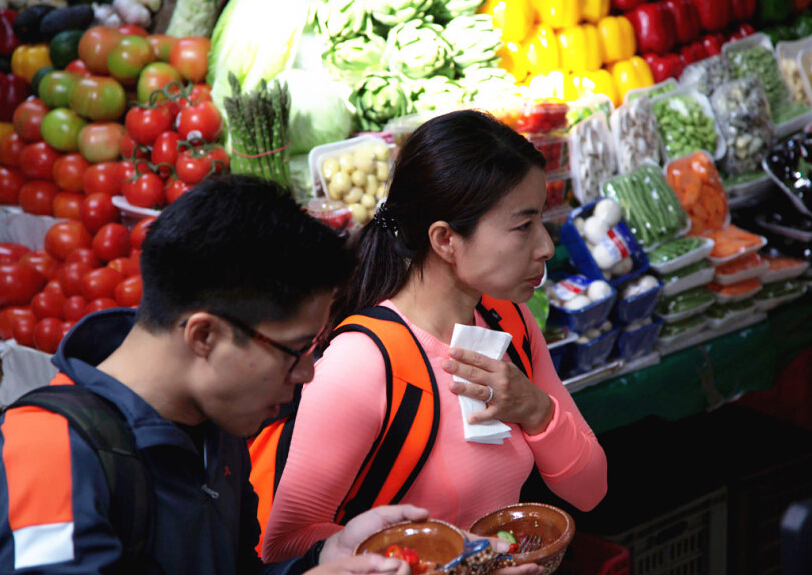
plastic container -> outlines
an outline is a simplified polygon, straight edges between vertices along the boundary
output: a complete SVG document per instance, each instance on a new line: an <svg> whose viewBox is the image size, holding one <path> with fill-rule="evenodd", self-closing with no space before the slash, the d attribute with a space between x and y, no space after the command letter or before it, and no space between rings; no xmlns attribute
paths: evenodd
<svg viewBox="0 0 812 575"><path fill-rule="evenodd" d="M570 141L571 151L569 161L569 171L573 176L574 194L579 203L583 205L598 199L600 196L602 184L617 172L617 156L612 136L608 126L607 118L603 112L598 111L575 125L570 132Z"/></svg>
<svg viewBox="0 0 812 575"><path fill-rule="evenodd" d="M613 137L618 163L618 172L627 173L638 167L647 161L658 165L662 164L664 153L663 146L656 119L654 115L648 98L636 98L614 110L609 118L609 126Z"/></svg>
<svg viewBox="0 0 812 575"><path fill-rule="evenodd" d="M662 317L669 324L676 323L696 315L700 314L710 307L716 300L713 293L702 285L680 293L674 296L661 298L657 305L655 310L658 316Z"/></svg>
<svg viewBox="0 0 812 575"><path fill-rule="evenodd" d="M802 276L810 267L811 262L779 255L765 255L761 257L768 263L768 268L758 279L764 284L792 279Z"/></svg>
<svg viewBox="0 0 812 575"><path fill-rule="evenodd" d="M342 155L355 153L360 149L370 146L381 146L387 150L385 161L390 165L392 159L389 150L389 146L384 139L373 135L366 134L344 140L316 146L311 149L308 155L308 163L315 187L316 195L326 196L332 199L343 200L343 197L335 197L328 188L328 180L323 169L324 162L329 159L340 160Z"/></svg>
<svg viewBox="0 0 812 575"><path fill-rule="evenodd" d="M611 296L591 303L574 311L555 303L556 297L550 296L548 323L567 327L568 331L582 334L590 329L599 327L607 320L616 300L617 291L610 283ZM583 276L571 276L549 287L548 293L563 295L563 299L569 299L578 294L584 295L588 285L592 281Z"/></svg>
<svg viewBox="0 0 812 575"><path fill-rule="evenodd" d="M613 323L624 326L641 320L650 316L653 312L662 289L663 285L661 281L657 280L656 285L652 288L636 295L629 297L623 297L624 287L621 287L618 291L618 296L614 307L611 316ZM644 275L630 281L627 285L639 281Z"/></svg>
<svg viewBox="0 0 812 575"><path fill-rule="evenodd" d="M550 137L565 136L568 125L567 114L569 110L569 104L553 99L524 100L517 115L515 126L516 131L526 135L535 134L542 134Z"/></svg>
<svg viewBox="0 0 812 575"><path fill-rule="evenodd" d="M806 38L799 42L808 42L810 45L803 47L796 56L796 62L798 70L803 82L808 104L812 99L812 78L810 78L810 74L812 71L812 41Z"/></svg>
<svg viewBox="0 0 812 575"><path fill-rule="evenodd" d="M642 87L630 89L624 94L623 103L627 103L644 96L649 98L653 98L661 94L668 93L678 88L678 82L673 78L668 78L660 82Z"/></svg>
<svg viewBox="0 0 812 575"><path fill-rule="evenodd" d="M691 338L706 329L708 322L707 316L703 313L698 313L673 322L666 321L661 330L658 339L658 346L666 349L672 348L679 343Z"/></svg>
<svg viewBox="0 0 812 575"><path fill-rule="evenodd" d="M726 42L722 48L722 58L728 79L735 79L753 75L759 76L763 83L771 110L783 103L789 102L791 98L791 93L780 71L780 64L769 36L761 32L757 32L743 38Z"/></svg>
<svg viewBox="0 0 812 575"><path fill-rule="evenodd" d="M730 213L728 199L721 177L713 159L707 151L699 150L669 161L664 170L666 180L673 190L691 222L690 234L698 235L710 229L719 229L730 222Z"/></svg>
<svg viewBox="0 0 812 575"><path fill-rule="evenodd" d="M747 254L758 251L764 247L767 243L767 238L763 236L749 232L731 224L718 230L714 230L705 234L705 237L709 237L715 241L714 247L708 256L708 260L715 266L727 263ZM721 238L734 238L741 237L741 247L733 253L729 253L721 251ZM746 242L744 238L748 238Z"/></svg>
<svg viewBox="0 0 812 575"><path fill-rule="evenodd" d="M730 284L724 286L714 282L708 284L707 288L712 292L717 303L722 304L726 304L744 300L754 296L763 288L762 284L756 279L751 278Z"/></svg>
<svg viewBox="0 0 812 575"><path fill-rule="evenodd" d="M681 87L692 88L709 97L713 92L725 79L725 74L721 54L717 54L689 64L685 67L679 79L679 84Z"/></svg>
<svg viewBox="0 0 812 575"><path fill-rule="evenodd" d="M683 236L662 244L653 250L646 253L649 259L650 267L655 271L661 274L668 274L685 267L705 259L713 248L714 243L712 239L693 236ZM678 253L678 245L683 244L689 245L696 242L697 247L684 252L679 255L672 257L668 257L669 250L674 249L675 251L670 253Z"/></svg>
<svg viewBox="0 0 812 575"><path fill-rule="evenodd" d="M754 278L758 278L769 269L769 262L761 258L758 253L755 252L736 259L731 262L716 267L713 282L721 286L725 286Z"/></svg>
<svg viewBox="0 0 812 575"><path fill-rule="evenodd" d="M660 278L663 284L662 293L662 297L672 297L680 293L693 289L697 287L706 285L712 281L715 274L715 268L704 258L693 263L666 274L661 274Z"/></svg>
<svg viewBox="0 0 812 575"><path fill-rule="evenodd" d="M322 197L310 199L306 207L308 214L323 222L332 228L338 231L350 230L353 226L353 221L352 214L347 205L342 202Z"/></svg>
<svg viewBox="0 0 812 575"><path fill-rule="evenodd" d="M654 318L650 322L643 324L631 324L620 331L617 338L613 355L628 361L644 356L652 352L657 341L660 330L664 323L664 320L660 318Z"/></svg>
<svg viewBox="0 0 812 575"><path fill-rule="evenodd" d="M615 108L612 99L607 95L600 93L593 94L588 94L576 100L567 102L568 106L567 118L568 126L567 130L570 130L579 122L589 117L597 111L602 111L608 118Z"/></svg>
<svg viewBox="0 0 812 575"><path fill-rule="evenodd" d="M563 360L571 344L578 338L578 334L568 330L567 335L562 339L557 340L547 345L556 372L560 372Z"/></svg>
<svg viewBox="0 0 812 575"><path fill-rule="evenodd" d="M576 341L571 344L567 358L568 375L570 376L589 371L594 368L606 362L612 351L616 340L620 332L619 328L616 327L611 330L603 334L598 337L585 342Z"/></svg>
<svg viewBox="0 0 812 575"><path fill-rule="evenodd" d="M808 103L812 103L811 95L812 89L809 84L809 78L805 71L810 68L803 68L798 55L803 51L812 47L812 36L800 39L780 41L775 44L775 51L779 64L779 68L789 88L792 100Z"/></svg>
<svg viewBox="0 0 812 575"><path fill-rule="evenodd" d="M807 290L808 284L800 279L791 279L778 282L773 282L769 284L759 293L755 295L754 300L760 311L767 311L780 305L801 297Z"/></svg>
<svg viewBox="0 0 812 575"><path fill-rule="evenodd" d="M544 170L548 178L558 178L567 173L570 167L571 160L570 145L570 139L566 136L551 136L544 134L527 134L526 136L533 144L535 148L541 152L544 157L546 162Z"/></svg>
<svg viewBox="0 0 812 575"><path fill-rule="evenodd" d="M727 304L715 304L708 309L705 313L708 319L707 327L716 330L723 329L738 322L758 310L752 297L744 300Z"/></svg>
<svg viewBox="0 0 812 575"><path fill-rule="evenodd" d="M651 99L652 108L657 119L666 154L667 161L687 154L700 149L705 149L719 162L726 154L726 145L715 117L713 109L707 96L692 88L681 87ZM693 129L712 129L715 135L712 142L708 139L707 144L690 135ZM703 117L700 121L692 119L694 110L700 112Z"/></svg>

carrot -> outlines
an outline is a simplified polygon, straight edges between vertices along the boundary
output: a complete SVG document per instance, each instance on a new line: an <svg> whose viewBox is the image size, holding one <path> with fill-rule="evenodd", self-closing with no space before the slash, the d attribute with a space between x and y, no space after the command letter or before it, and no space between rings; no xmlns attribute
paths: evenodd
<svg viewBox="0 0 812 575"><path fill-rule="evenodd" d="M728 212L727 196L717 169L710 156L701 150L668 163L667 171L667 180L673 189L680 203L688 214L692 224L689 235L701 235L709 229L716 229L723 226Z"/></svg>
<svg viewBox="0 0 812 575"><path fill-rule="evenodd" d="M726 285L722 285L715 282L712 282L707 285L708 289L726 295L742 295L757 290L762 284L756 279L748 279L742 281Z"/></svg>

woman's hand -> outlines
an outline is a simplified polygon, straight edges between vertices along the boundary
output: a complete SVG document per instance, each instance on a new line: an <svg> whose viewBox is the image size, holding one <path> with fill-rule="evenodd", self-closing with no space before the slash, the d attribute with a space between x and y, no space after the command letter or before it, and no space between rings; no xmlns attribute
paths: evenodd
<svg viewBox="0 0 812 575"><path fill-rule="evenodd" d="M453 347L449 351L450 359L443 361L442 368L450 374L460 376L471 383L453 381L449 388L454 393L487 402L486 409L469 416L469 423L474 424L496 419L508 423L517 423L527 435L535 435L545 430L552 419L554 406L548 394L536 386L511 362L492 359L476 352ZM491 398L489 386L494 391Z"/></svg>
<svg viewBox="0 0 812 575"><path fill-rule="evenodd" d="M307 571L307 575L411 575L411 570L408 564L401 559L389 558L374 553L340 558L321 563L316 567ZM503 574L507 575L524 575L522 574Z"/></svg>

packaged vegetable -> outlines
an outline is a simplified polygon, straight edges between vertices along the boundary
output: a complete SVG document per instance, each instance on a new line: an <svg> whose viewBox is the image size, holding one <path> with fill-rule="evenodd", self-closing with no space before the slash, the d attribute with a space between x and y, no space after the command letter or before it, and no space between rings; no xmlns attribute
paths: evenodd
<svg viewBox="0 0 812 575"><path fill-rule="evenodd" d="M703 233L703 236L714 240L714 246L708 257L715 264L720 264L759 249L766 244L766 240L763 236L752 233L742 229L733 224L729 224L721 228L707 231Z"/></svg>
<svg viewBox="0 0 812 575"><path fill-rule="evenodd" d="M617 160L614 145L604 113L599 111L575 125L571 132L571 139L570 170L574 177L575 188L574 192L576 197L582 205L590 202L599 198L602 184L617 172Z"/></svg>
<svg viewBox="0 0 812 575"><path fill-rule="evenodd" d="M757 278L769 268L769 263L765 260L757 253L753 252L716 267L714 282L721 285L727 285L740 282L747 279Z"/></svg>
<svg viewBox="0 0 812 575"><path fill-rule="evenodd" d="M706 151L700 150L671 161L666 165L666 177L668 182L691 221L690 235L699 235L710 229L722 228L728 217L728 199L715 163Z"/></svg>
<svg viewBox="0 0 812 575"><path fill-rule="evenodd" d="M689 88L692 88L709 97L713 92L725 79L725 73L723 64L721 54L717 54L687 65L680 76L679 85Z"/></svg>
<svg viewBox="0 0 812 575"><path fill-rule="evenodd" d="M614 138L618 161L618 171L623 174L638 167L647 161L656 164L661 164L662 158L661 152L662 144L656 120L651 107L650 100L646 97L640 97L632 100L618 107L610 116L610 128Z"/></svg>
<svg viewBox="0 0 812 575"><path fill-rule="evenodd" d="M760 310L766 311L786 302L794 300L804 294L807 288L807 283L800 279L791 279L787 280L774 282L765 285L763 289L753 297Z"/></svg>
<svg viewBox="0 0 812 575"><path fill-rule="evenodd" d="M802 102L808 105L812 104L809 98L808 89L808 69L804 69L800 53L812 47L812 37L805 37L795 40L788 40L778 41L775 45L775 52L778 59L781 73L789 87L792 100L798 102Z"/></svg>
<svg viewBox="0 0 812 575"><path fill-rule="evenodd" d="M809 268L810 262L787 256L772 254L766 254L761 257L768 263L768 269L760 276L760 280L764 284L796 278L801 275Z"/></svg>
<svg viewBox="0 0 812 575"><path fill-rule="evenodd" d="M709 283L707 288L714 293L717 302L722 303L727 303L741 300L753 296L762 289L762 285L756 278L752 278L725 285L714 282Z"/></svg>
<svg viewBox="0 0 812 575"><path fill-rule="evenodd" d="M755 33L744 38L728 42L723 47L722 51L726 74L729 79L736 79L751 76L760 77L771 111L790 100L790 91L780 71L780 67L775 55L772 43L767 35L762 33Z"/></svg>
<svg viewBox="0 0 812 575"><path fill-rule="evenodd" d="M713 241L707 238L692 236L682 236L662 243L648 252L650 265L657 273L666 274L705 259L713 247Z"/></svg>
<svg viewBox="0 0 812 575"><path fill-rule="evenodd" d="M670 92L676 89L679 86L674 78L668 78L660 82L647 86L641 86L641 87L628 90L624 96L624 103L630 102L644 96L650 99L662 94Z"/></svg>
<svg viewBox="0 0 812 575"><path fill-rule="evenodd" d="M671 297L677 294L697 287L706 285L713 279L715 271L713 267L708 260L703 259L696 262L686 265L668 273L659 274L663 285L662 292L662 297Z"/></svg>
<svg viewBox="0 0 812 575"><path fill-rule="evenodd" d="M670 297L661 298L656 307L656 313L665 319L667 323L678 321L696 313L700 313L712 305L715 300L713 292L709 291L705 286L699 286Z"/></svg>
<svg viewBox="0 0 812 575"><path fill-rule="evenodd" d="M693 89L680 88L652 99L652 108L657 119L660 132L668 158L677 158L698 150L706 150L717 160L725 155L725 141L720 136L711 104L706 96Z"/></svg>
<svg viewBox="0 0 812 575"><path fill-rule="evenodd" d="M679 321L671 323L666 323L662 328L659 335L661 340L672 340L667 343L671 343L677 336L686 338L702 330L707 324L707 317L702 314L698 314Z"/></svg>

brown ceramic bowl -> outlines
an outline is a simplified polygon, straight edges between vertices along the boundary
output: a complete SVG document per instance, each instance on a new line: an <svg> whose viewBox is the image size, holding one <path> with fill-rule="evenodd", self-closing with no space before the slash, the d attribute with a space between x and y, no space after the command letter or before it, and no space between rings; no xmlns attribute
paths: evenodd
<svg viewBox="0 0 812 575"><path fill-rule="evenodd" d="M383 554L389 545L395 544L415 550L421 560L441 565L445 565L460 554L464 550L465 537L464 533L453 525L437 520L430 519L422 522L404 522L389 526L377 532L359 544L355 549L354 553L358 555L369 552Z"/></svg>
<svg viewBox="0 0 812 575"><path fill-rule="evenodd" d="M528 534L539 534L542 539L542 546L535 551L514 555L514 561L518 564L533 562L544 567L543 574L553 573L560 564L564 554L575 533L574 521L568 513L554 506L540 503L520 503L501 508L486 515L475 521L469 530L474 534L493 537L497 531L503 530L514 532L522 531Z"/></svg>

